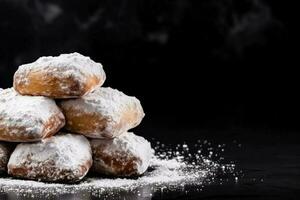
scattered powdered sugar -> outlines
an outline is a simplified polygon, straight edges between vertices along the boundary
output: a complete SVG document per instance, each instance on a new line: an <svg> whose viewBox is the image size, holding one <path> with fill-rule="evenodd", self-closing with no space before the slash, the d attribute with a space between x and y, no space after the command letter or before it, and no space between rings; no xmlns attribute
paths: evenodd
<svg viewBox="0 0 300 200"><path fill-rule="evenodd" d="M106 172L110 172L112 174L118 174L120 166L117 166L116 170L112 164L113 163L107 163L101 159L103 155L114 158L118 161L118 160L122 162L125 167L130 161L133 165L134 169L132 169L129 173L126 169L126 173L137 174L141 174L146 171L152 156L153 156L153 152L150 144L147 140L142 137L138 136L131 132L126 132L121 135L111 140L92 139L90 140L94 158L94 167L95 171L99 170L102 172L103 167ZM126 157L126 159L123 158Z"/></svg>
<svg viewBox="0 0 300 200"><path fill-rule="evenodd" d="M204 156L201 149L192 152L187 144L182 144L175 147L168 147L158 142L154 148L156 152L151 161L150 167L144 175L136 178L119 178L101 177L91 174L81 182L77 184L52 184L33 181L17 180L10 178L0 178L0 193L3 192L10 194L16 194L22 196L36 197L39 198L63 195L84 195L83 199L89 199L95 196L104 199L109 199L120 198L120 196L129 195L128 198L133 196L146 198L150 198L158 192L162 192L166 190L180 190L188 186L201 186L208 184L214 180L218 173L229 173L233 174L235 166L233 163L227 164L221 164L220 160L213 161L213 153L208 153L208 156ZM208 152L211 152L211 150L204 149ZM221 146L222 150L225 147Z"/></svg>
<svg viewBox="0 0 300 200"><path fill-rule="evenodd" d="M103 82L106 78L105 73L101 64L95 62L88 57L75 52L75 53L66 54L62 54L58 56L45 56L41 57L34 62L28 64L24 64L19 67L15 74L15 79L18 77L17 81L18 84L22 84L26 85L29 84L28 74L32 72L42 72L48 76L53 77L60 78L58 79L71 77L77 79L81 83L85 83L86 79L92 76L100 77ZM64 85L61 86L64 87Z"/></svg>
<svg viewBox="0 0 300 200"><path fill-rule="evenodd" d="M60 180L66 178L69 180L77 180L82 178L87 172L90 166L84 166L88 163L92 164L92 156L89 141L84 136L72 134L57 134L59 135L44 139L42 141L34 143L19 143L11 156L8 163L8 174L15 169L23 169L27 171L21 175L31 179L32 178L39 178L42 174L44 180L48 180L55 181L57 177ZM81 165L86 167L84 174L80 171Z"/></svg>
<svg viewBox="0 0 300 200"><path fill-rule="evenodd" d="M6 131L4 132L13 136L28 134L32 134L28 138L35 138L39 139L44 130L45 126L51 117L58 116L63 119L65 118L57 106L54 100L46 97L38 96L23 96L19 94L12 88L8 88L0 91L0 127L5 127Z"/></svg>

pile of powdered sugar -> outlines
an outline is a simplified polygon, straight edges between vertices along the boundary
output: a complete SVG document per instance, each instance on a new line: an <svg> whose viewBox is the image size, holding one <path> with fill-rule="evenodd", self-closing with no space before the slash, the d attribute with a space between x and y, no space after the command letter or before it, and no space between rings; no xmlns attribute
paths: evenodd
<svg viewBox="0 0 300 200"><path fill-rule="evenodd" d="M179 145L174 148L166 148L164 144L157 143L155 147L156 155L151 159L151 163L148 171L143 176L135 178L123 178L95 177L91 174L81 182L77 184L63 184L47 183L25 180L18 180L10 178L0 178L0 193L15 194L23 196L38 197L38 198L68 194L87 194L90 196L95 196L107 199L117 195L121 192L132 192L142 187L143 195L150 196L154 193L163 189L176 189L191 185L199 186L211 182L219 171L223 173L233 173L234 169L234 164L221 164L218 160L212 161L213 155L210 150L208 156L203 156L200 149L193 153L189 150L189 146L185 144Z"/></svg>

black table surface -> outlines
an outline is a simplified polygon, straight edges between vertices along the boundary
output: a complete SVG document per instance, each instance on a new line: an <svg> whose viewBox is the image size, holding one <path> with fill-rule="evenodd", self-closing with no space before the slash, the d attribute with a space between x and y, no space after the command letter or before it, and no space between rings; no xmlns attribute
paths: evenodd
<svg viewBox="0 0 300 200"><path fill-rule="evenodd" d="M284 131L273 131L269 130L259 131L248 130L218 131L183 131L177 133L182 136L191 143L197 138L202 139L206 139L214 144L218 144L222 143L226 144L226 149L224 155L227 161L234 161L237 169L242 171L242 175L237 182L232 179L221 183L217 181L208 185L205 185L201 191L194 188L186 188L185 191L177 192L171 192L171 196L166 195L156 194L153 199L231 199L300 199L300 134L296 132ZM178 137L177 142L182 141L182 137ZM168 141L168 135L163 140Z"/></svg>
<svg viewBox="0 0 300 200"><path fill-rule="evenodd" d="M231 178L226 181L217 181L199 186L185 186L180 189L170 189L166 188L152 193L146 186L130 191L123 191L116 195L109 197L109 191L106 195L106 199L248 199L299 199L300 195L300 156L299 133L288 132L256 131L233 131L219 132L215 131L179 130L175 131L165 130L161 130L161 132L156 131L157 135L153 137L165 143L181 143L184 139L187 143L191 144L198 139L206 139L214 144L226 143L226 149L223 156L228 161L233 161L236 165L236 170L242 170L241 175L237 181ZM101 196L96 197L91 194L64 194L53 199L101 199ZM0 193L0 199L8 199L12 198L8 194ZM20 199L30 199L30 197L17 197ZM169 137L175 134L179 137ZM35 197L35 199L39 199L43 197Z"/></svg>

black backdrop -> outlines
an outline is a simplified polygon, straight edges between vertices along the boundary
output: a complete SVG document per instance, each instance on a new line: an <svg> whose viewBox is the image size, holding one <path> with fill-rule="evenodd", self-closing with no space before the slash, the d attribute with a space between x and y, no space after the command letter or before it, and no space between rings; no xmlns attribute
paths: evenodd
<svg viewBox="0 0 300 200"><path fill-rule="evenodd" d="M152 127L173 129L222 130L281 130L295 131L300 130L299 120L298 81L298 58L296 30L298 25L296 14L296 6L291 1L251 0L207 0L199 1L177 0L142 0L103 0L68 1L48 0L0 0L0 87L5 88L11 86L14 72L20 64L30 62L43 55L53 55L77 51L103 64L108 78L105 85L121 90L127 94L136 96L142 101L146 114L143 124L138 129L142 131Z"/></svg>

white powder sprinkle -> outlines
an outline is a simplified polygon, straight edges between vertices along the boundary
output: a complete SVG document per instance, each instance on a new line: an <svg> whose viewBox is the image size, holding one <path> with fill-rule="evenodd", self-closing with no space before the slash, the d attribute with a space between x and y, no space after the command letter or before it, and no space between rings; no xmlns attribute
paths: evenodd
<svg viewBox="0 0 300 200"><path fill-rule="evenodd" d="M100 197L104 199L111 199L111 197L119 197L120 192L129 192L138 191L138 196L142 195L149 198L156 192L166 190L173 188L178 189L190 185L196 185L201 186L207 182L213 180L218 170L225 173L234 171L234 165L223 165L217 162L208 159L204 156L198 153L193 154L185 149L189 146L182 147L182 145L170 149L166 148L164 144L158 144L155 148L156 154L151 160L150 166L148 170L143 176L136 178L125 178L93 177L90 175L80 183L76 184L55 184L24 180L17 180L10 178L0 178L0 192L13 193L23 196L35 197L35 195L39 195L39 198L44 197L55 196L65 194L88 194L88 197L93 196Z"/></svg>
<svg viewBox="0 0 300 200"><path fill-rule="evenodd" d="M70 75L85 78L84 75L97 75L101 77L105 77L105 74L100 63L97 63L90 59L90 57L84 56L80 54L75 52L75 53L66 54L62 54L58 56L45 56L41 57L32 63L21 65L17 71L18 73L29 72L34 69L37 70L46 71L51 74L58 76L66 76Z"/></svg>

